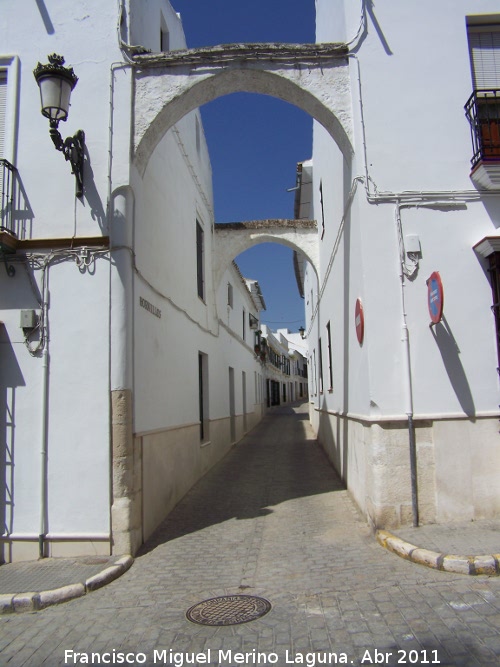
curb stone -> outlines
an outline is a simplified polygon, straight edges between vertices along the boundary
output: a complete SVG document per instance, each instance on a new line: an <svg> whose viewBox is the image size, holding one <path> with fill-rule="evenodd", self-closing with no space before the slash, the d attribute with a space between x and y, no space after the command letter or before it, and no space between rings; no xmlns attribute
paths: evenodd
<svg viewBox="0 0 500 667"><path fill-rule="evenodd" d="M89 578L83 583L72 584L55 589L39 592L28 592L17 594L6 594L0 595L0 614L31 612L41 610L49 606L62 603L85 595L106 585L119 577L129 569L134 561L132 556L128 555L120 558L111 566L96 575Z"/></svg>
<svg viewBox="0 0 500 667"><path fill-rule="evenodd" d="M386 530L376 530L376 539L381 546L405 559L431 568L449 572L470 575L483 575L496 576L500 575L500 554L472 556L444 554L420 548L399 538Z"/></svg>
<svg viewBox="0 0 500 667"><path fill-rule="evenodd" d="M85 583L85 588L86 592L93 591L109 583L120 576L130 568L133 562L132 556L125 556L114 562L116 563L96 575L87 579Z"/></svg>

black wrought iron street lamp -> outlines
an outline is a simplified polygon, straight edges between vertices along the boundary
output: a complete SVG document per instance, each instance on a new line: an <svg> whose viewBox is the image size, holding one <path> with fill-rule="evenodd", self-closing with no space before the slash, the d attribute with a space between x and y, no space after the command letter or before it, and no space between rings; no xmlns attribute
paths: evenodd
<svg viewBox="0 0 500 667"><path fill-rule="evenodd" d="M303 340L305 337L305 329L304 327L300 327L299 330L298 330L301 337Z"/></svg>
<svg viewBox="0 0 500 667"><path fill-rule="evenodd" d="M78 130L75 135L64 140L58 130L59 121L66 121L69 109L71 93L78 80L72 68L64 67L64 58L56 53L48 56L49 63L43 65L39 62L33 73L40 89L42 114L49 119L50 125L49 132L56 149L64 153L65 159L71 163L72 171L76 180L76 197L83 197L83 178L85 135L82 130Z"/></svg>

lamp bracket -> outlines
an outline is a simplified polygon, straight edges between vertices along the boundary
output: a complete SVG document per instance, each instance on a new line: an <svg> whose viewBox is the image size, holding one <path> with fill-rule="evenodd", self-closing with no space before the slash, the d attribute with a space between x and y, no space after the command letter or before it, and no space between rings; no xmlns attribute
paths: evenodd
<svg viewBox="0 0 500 667"><path fill-rule="evenodd" d="M57 128L57 121L51 121L50 126L50 136L57 150L63 152L66 161L70 161L72 172L75 176L76 184L75 193L78 198L83 197L83 181L84 159L85 135L83 130L78 130L74 135L63 140Z"/></svg>

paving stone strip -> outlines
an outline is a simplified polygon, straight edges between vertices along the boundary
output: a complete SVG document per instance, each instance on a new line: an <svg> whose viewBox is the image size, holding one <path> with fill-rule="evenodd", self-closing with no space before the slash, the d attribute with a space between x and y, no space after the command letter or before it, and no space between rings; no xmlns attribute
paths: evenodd
<svg viewBox="0 0 500 667"><path fill-rule="evenodd" d="M0 593L0 614L35 611L79 597L104 586L120 576L130 568L134 559L128 555L123 557L93 559L101 562L95 563L88 559L49 559L42 561L10 564L0 567L0 591L7 589L15 590L23 592ZM60 583L66 579L74 582L52 588L44 589L55 582ZM103 564L112 563L103 570Z"/></svg>

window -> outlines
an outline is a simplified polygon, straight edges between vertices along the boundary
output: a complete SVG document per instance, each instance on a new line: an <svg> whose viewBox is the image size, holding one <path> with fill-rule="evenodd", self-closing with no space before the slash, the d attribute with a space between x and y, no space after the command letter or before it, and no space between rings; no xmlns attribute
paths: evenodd
<svg viewBox="0 0 500 667"><path fill-rule="evenodd" d="M0 69L0 158L5 158L5 147L6 125L7 92L7 70Z"/></svg>
<svg viewBox="0 0 500 667"><path fill-rule="evenodd" d="M467 27L473 83L474 89L479 90L500 88L500 15L498 23L482 24L474 24L470 18Z"/></svg>
<svg viewBox="0 0 500 667"><path fill-rule="evenodd" d="M18 56L2 56L0 59L0 159L8 160L10 163L14 163L15 153L17 120L19 113L18 105L19 73L20 68Z"/></svg>
<svg viewBox="0 0 500 667"><path fill-rule="evenodd" d="M15 143L14 136L16 124L14 120L17 114L16 93L18 74L18 62L17 58L5 59L0 59L0 227L22 237L23 233L23 225L27 223L27 218L22 219L16 215L16 207L26 203L22 201L18 201L16 169L12 163L14 155L14 147Z"/></svg>
<svg viewBox="0 0 500 667"><path fill-rule="evenodd" d="M245 309L243 309L242 318L242 337L245 342L246 336L246 313Z"/></svg>
<svg viewBox="0 0 500 667"><path fill-rule="evenodd" d="M314 348L313 352L312 369L312 393L317 396L317 377L316 356L316 351Z"/></svg>
<svg viewBox="0 0 500 667"><path fill-rule="evenodd" d="M322 217L322 228L321 239L323 239L325 231L325 222L324 211L323 192L322 181L321 179L319 188L320 194L321 213Z"/></svg>
<svg viewBox="0 0 500 667"><path fill-rule="evenodd" d="M261 331L259 330L254 333L254 348L256 353L259 354L261 353Z"/></svg>
<svg viewBox="0 0 500 667"><path fill-rule="evenodd" d="M7 70L0 69L0 223L1 227L11 229L11 225L7 219L11 195L9 184L9 180L10 172L8 168L8 164L4 161L5 155L6 118L7 98Z"/></svg>
<svg viewBox="0 0 500 667"><path fill-rule="evenodd" d="M498 164L500 160L500 22L486 24L483 19L471 16L468 20L467 30L473 87L473 92L465 106L466 114L470 124L473 149L471 178L483 187L490 188L498 187ZM475 23L482 19L483 23Z"/></svg>
<svg viewBox="0 0 500 667"><path fill-rule="evenodd" d="M227 305L228 307L233 308L233 287L231 283L228 283L227 288Z"/></svg>
<svg viewBox="0 0 500 667"><path fill-rule="evenodd" d="M197 287L198 295L203 301L205 296L204 273L204 232L198 220L196 223L196 242L197 264Z"/></svg>
<svg viewBox="0 0 500 667"><path fill-rule="evenodd" d="M209 406L208 401L209 397L208 376L208 356L200 351L198 354L198 369L199 391L199 410L200 432L200 442L207 442L209 438L209 419L208 415L209 411Z"/></svg>
<svg viewBox="0 0 500 667"><path fill-rule="evenodd" d="M197 115L196 117L195 115L195 128L196 142L196 146L197 154L200 155L201 147L201 131L200 122Z"/></svg>
<svg viewBox="0 0 500 667"><path fill-rule="evenodd" d="M242 370L242 399L243 421L243 429L245 433L248 430L247 419L247 383L246 372Z"/></svg>
<svg viewBox="0 0 500 667"><path fill-rule="evenodd" d="M319 389L320 393L323 393L323 367L322 346L322 342L320 337L318 342L319 360Z"/></svg>
<svg viewBox="0 0 500 667"><path fill-rule="evenodd" d="M333 374L332 355L331 332L330 320L326 325L327 331L328 354L329 370L329 392L333 391Z"/></svg>

